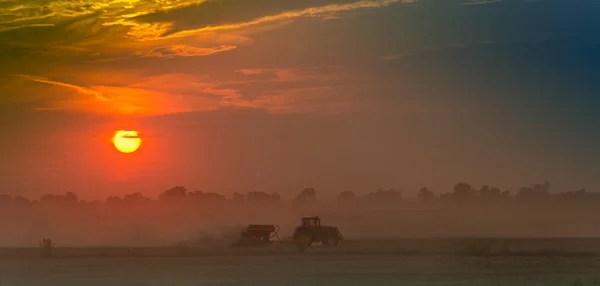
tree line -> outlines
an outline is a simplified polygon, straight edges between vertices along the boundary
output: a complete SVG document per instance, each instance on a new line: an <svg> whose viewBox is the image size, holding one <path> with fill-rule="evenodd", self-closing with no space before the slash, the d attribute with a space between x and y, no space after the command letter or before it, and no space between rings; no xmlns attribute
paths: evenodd
<svg viewBox="0 0 600 286"><path fill-rule="evenodd" d="M244 194L236 193L230 198L213 192L189 191L184 186L177 186L161 192L157 199L149 198L138 192L122 196L110 196L104 201L82 201L74 192L68 192L64 194L43 194L36 200L31 200L23 196L0 195L0 206L28 206L40 204L96 204L115 205L148 203L152 202L159 203L186 202L216 205L227 203L241 203L267 205L276 205L284 202L279 194L260 191L249 192ZM550 193L550 182L522 187L514 193L491 186L484 185L477 189L467 183L462 182L455 184L451 192L442 193L438 195L430 189L425 187L419 190L415 198L418 203L460 203L471 202L484 203L488 202L503 203L511 202L525 204L550 202L569 203L578 203L600 202L600 193L592 193L584 189L573 191ZM403 197L401 192L394 189L379 189L361 196L353 191L343 191L337 195L337 203L345 205L360 204L381 204L392 205L408 201ZM290 202L300 206L314 204L319 201L316 188L305 188Z"/></svg>

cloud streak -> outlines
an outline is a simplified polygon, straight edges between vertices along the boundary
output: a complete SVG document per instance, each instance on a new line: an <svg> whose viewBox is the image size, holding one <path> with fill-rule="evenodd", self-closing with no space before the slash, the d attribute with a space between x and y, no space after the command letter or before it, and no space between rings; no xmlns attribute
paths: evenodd
<svg viewBox="0 0 600 286"><path fill-rule="evenodd" d="M192 29L176 32L165 37L172 38L186 37L208 32L231 30L239 29L257 25L286 20L290 20L303 17L316 17L320 16L325 17L331 17L333 13L345 12L359 9L378 8L389 6L393 4L406 2L403 0L391 0L369 1L365 0L346 4L337 4L315 7L308 8L300 10L286 12L274 15L266 16L250 21L231 24L212 26L208 26L196 29Z"/></svg>
<svg viewBox="0 0 600 286"><path fill-rule="evenodd" d="M222 45L218 47L205 48L201 48L188 45L173 45L166 47L161 47L155 48L145 53L141 52L138 52L137 55L143 57L150 57L168 59L172 59L176 57L190 57L207 56L236 49L238 47L231 45Z"/></svg>
<svg viewBox="0 0 600 286"><path fill-rule="evenodd" d="M397 60L403 58L408 57L412 55L411 53L399 53L401 54L396 54L385 56L381 58L382 60L391 61Z"/></svg>
<svg viewBox="0 0 600 286"><path fill-rule="evenodd" d="M35 82L47 84L57 86L68 88L76 91L80 93L93 96L95 99L103 101L108 101L109 99L105 97L102 93L94 90L79 86L62 82L50 80L46 78L32 75L15 74L11 76L13 76L22 78L30 80Z"/></svg>
<svg viewBox="0 0 600 286"><path fill-rule="evenodd" d="M476 0L472 0L461 4L460 5L464 6L481 5L489 4L500 3L504 1L502 0L486 0L482 1Z"/></svg>
<svg viewBox="0 0 600 286"><path fill-rule="evenodd" d="M12 26L3 27L0 27L0 32L3 32L15 30L28 28L43 27L51 27L56 26L53 24L32 24L28 25Z"/></svg>

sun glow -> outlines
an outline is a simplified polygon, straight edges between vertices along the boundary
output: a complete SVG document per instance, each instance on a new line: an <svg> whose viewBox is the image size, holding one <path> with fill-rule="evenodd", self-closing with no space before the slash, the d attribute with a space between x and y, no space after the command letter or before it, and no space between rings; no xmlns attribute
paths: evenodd
<svg viewBox="0 0 600 286"><path fill-rule="evenodd" d="M129 131L121 130L116 132L113 138L113 143L117 150L123 153L132 153L138 150L142 142L141 138L139 136L137 131Z"/></svg>

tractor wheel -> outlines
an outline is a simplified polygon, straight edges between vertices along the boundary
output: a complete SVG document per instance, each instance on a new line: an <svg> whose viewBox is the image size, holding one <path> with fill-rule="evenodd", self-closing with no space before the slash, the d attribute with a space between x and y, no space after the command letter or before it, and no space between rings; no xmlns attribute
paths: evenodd
<svg viewBox="0 0 600 286"><path fill-rule="evenodd" d="M323 241L323 245L328 246L335 246L339 245L339 240L337 236L333 236L333 235L328 237L324 240Z"/></svg>
<svg viewBox="0 0 600 286"><path fill-rule="evenodd" d="M301 232L294 237L294 241L297 247L300 252L303 252L314 243L313 238L311 234L307 232Z"/></svg>

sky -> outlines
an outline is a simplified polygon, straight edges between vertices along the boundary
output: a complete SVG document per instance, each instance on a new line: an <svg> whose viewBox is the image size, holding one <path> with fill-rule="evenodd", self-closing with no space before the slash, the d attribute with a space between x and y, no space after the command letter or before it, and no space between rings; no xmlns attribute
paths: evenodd
<svg viewBox="0 0 600 286"><path fill-rule="evenodd" d="M260 190L279 193L289 199L306 187L315 187L321 197L332 197L347 189L362 194L380 188L400 190L409 197L425 186L438 193L448 192L459 181L511 189L549 180L556 192L583 188L600 192L600 138L597 127L600 112L600 2L589 0L327 0L0 0L0 178L2 193L35 197L45 193L74 192L86 200L137 192L153 196L176 185L224 194ZM144 143L136 153L120 154L111 143L112 135L118 130L137 130Z"/></svg>

